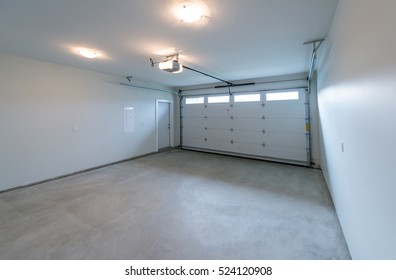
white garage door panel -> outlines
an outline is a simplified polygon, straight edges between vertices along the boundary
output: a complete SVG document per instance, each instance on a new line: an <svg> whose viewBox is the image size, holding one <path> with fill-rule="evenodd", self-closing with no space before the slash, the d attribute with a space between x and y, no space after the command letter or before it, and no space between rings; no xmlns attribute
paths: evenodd
<svg viewBox="0 0 396 280"><path fill-rule="evenodd" d="M206 132L204 128L186 127L184 128L183 129L183 133L185 137L192 138L200 138L205 139L205 136Z"/></svg>
<svg viewBox="0 0 396 280"><path fill-rule="evenodd" d="M208 129L206 134L208 139L208 141L215 140L225 141L228 142L232 140L232 133L230 130L218 129Z"/></svg>
<svg viewBox="0 0 396 280"><path fill-rule="evenodd" d="M206 149L206 143L204 139L192 138L183 138L183 146L190 147L195 147L197 148Z"/></svg>
<svg viewBox="0 0 396 280"><path fill-rule="evenodd" d="M297 106L292 104L287 104L289 105L276 105L266 106L264 110L264 115L269 118L300 118L305 115L305 106L302 106L298 104L298 108Z"/></svg>
<svg viewBox="0 0 396 280"><path fill-rule="evenodd" d="M190 127L194 127L203 128L205 127L207 123L206 119L202 118L185 118L187 117L183 118L183 127L189 128Z"/></svg>
<svg viewBox="0 0 396 280"><path fill-rule="evenodd" d="M235 131L235 129L231 135L232 138L230 138L236 142L241 142L249 144L260 144L260 145L265 141L264 136L264 134L260 131L249 131L243 130L245 131L239 130Z"/></svg>
<svg viewBox="0 0 396 280"><path fill-rule="evenodd" d="M296 161L304 161L306 156L306 149L301 149L297 150L293 148L289 148L279 147L275 146L271 147L259 145L253 145L242 143L235 143L232 145L233 149L233 153L243 154L253 156L258 156L262 157L278 159Z"/></svg>
<svg viewBox="0 0 396 280"><path fill-rule="evenodd" d="M297 148L292 148L278 147L275 146L271 147L266 147L265 150L265 154L264 156L273 158L277 158L287 160L287 159L295 161L304 161L306 158L306 149L302 148L296 149Z"/></svg>
<svg viewBox="0 0 396 280"><path fill-rule="evenodd" d="M297 150L293 148L276 147L276 146L271 147L259 145L252 145L241 143L235 143L232 145L234 153L243 154L253 156L258 156L268 158L278 159L286 161L295 161L300 162L305 160L306 156L306 150L301 148Z"/></svg>
<svg viewBox="0 0 396 280"><path fill-rule="evenodd" d="M204 106L206 105L183 105L182 112L183 110L183 116L188 117L203 117L204 115L204 111L205 107Z"/></svg>
<svg viewBox="0 0 396 280"><path fill-rule="evenodd" d="M292 119L287 118L283 119L265 119L264 124L266 131L271 132L279 132L283 131L294 132L305 132L306 123L305 119Z"/></svg>
<svg viewBox="0 0 396 280"><path fill-rule="evenodd" d="M264 130L265 120L262 119L242 118L235 117L232 122L232 127L235 129L239 128L243 128L249 130L260 130L260 132L263 128Z"/></svg>
<svg viewBox="0 0 396 280"><path fill-rule="evenodd" d="M264 137L264 141L266 145L271 146L281 146L297 148L300 147L305 147L306 141L306 139L305 134L300 134L285 132L280 132L278 133L266 133Z"/></svg>
<svg viewBox="0 0 396 280"><path fill-rule="evenodd" d="M234 153L243 154L254 156L266 156L264 146L263 148L262 144L255 144L239 143L237 142L233 144L233 151Z"/></svg>
<svg viewBox="0 0 396 280"><path fill-rule="evenodd" d="M219 151L232 151L233 147L233 143L232 145L231 142L216 140L208 140L206 144L206 149L214 150Z"/></svg>
<svg viewBox="0 0 396 280"><path fill-rule="evenodd" d="M232 127L232 120L229 118L208 118L206 121L205 127L215 129L217 128L220 129L231 129Z"/></svg>
<svg viewBox="0 0 396 280"><path fill-rule="evenodd" d="M308 165L307 154L306 113L305 90L299 90L299 100L293 101L266 101L266 92L261 92L261 101L241 102L234 102L234 96L230 96L230 102L224 103L208 103L208 96L202 96L205 104L193 105L183 105L182 112L182 146L186 148L193 148L211 151L257 157L276 160L304 165Z"/></svg>
<svg viewBox="0 0 396 280"><path fill-rule="evenodd" d="M232 115L236 116L240 118L260 118L263 116L264 112L264 107L258 102L254 102L254 104L246 103L234 103L231 112L232 110Z"/></svg>
<svg viewBox="0 0 396 280"><path fill-rule="evenodd" d="M209 118L212 117L220 117L222 118L229 117L231 116L230 111L230 106L227 104L210 104L209 106L208 104L204 114Z"/></svg>

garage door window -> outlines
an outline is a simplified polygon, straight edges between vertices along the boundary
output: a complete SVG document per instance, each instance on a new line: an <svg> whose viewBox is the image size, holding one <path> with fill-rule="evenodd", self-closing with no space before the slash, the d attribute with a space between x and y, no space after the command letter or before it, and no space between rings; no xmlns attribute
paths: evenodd
<svg viewBox="0 0 396 280"><path fill-rule="evenodd" d="M230 99L228 95L226 96L212 96L208 97L208 103L228 103Z"/></svg>
<svg viewBox="0 0 396 280"><path fill-rule="evenodd" d="M235 95L234 98L234 102L238 103L239 102L260 102L260 94L246 94L242 95Z"/></svg>
<svg viewBox="0 0 396 280"><path fill-rule="evenodd" d="M298 100L299 98L299 92L297 91L293 91L291 92L282 92L270 93L266 93L266 101L281 101L294 100Z"/></svg>
<svg viewBox="0 0 396 280"><path fill-rule="evenodd" d="M204 97L193 97L189 98L186 98L186 103L187 105L196 104L203 104L204 102Z"/></svg>

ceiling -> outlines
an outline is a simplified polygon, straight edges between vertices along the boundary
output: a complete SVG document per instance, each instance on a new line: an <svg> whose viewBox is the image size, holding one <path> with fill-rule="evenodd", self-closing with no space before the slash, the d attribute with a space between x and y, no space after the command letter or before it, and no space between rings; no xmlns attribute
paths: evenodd
<svg viewBox="0 0 396 280"><path fill-rule="evenodd" d="M179 74L171 74L151 67L149 57L157 61L162 59L158 52L165 49L182 50L180 62L188 66L223 79L231 81L299 73L308 71L312 46L302 45L305 41L326 37L337 5L338 0L204 0L209 10L209 15L199 22L194 24L183 23L175 18L171 11L176 0L82 0L78 1L64 0L18 0L18 1L0 1L0 51L3 52L124 77L131 76L135 79L151 82L173 87L180 87L215 82L212 78L187 70ZM102 56L93 60L83 58L72 51L78 47L92 48L101 52Z"/></svg>

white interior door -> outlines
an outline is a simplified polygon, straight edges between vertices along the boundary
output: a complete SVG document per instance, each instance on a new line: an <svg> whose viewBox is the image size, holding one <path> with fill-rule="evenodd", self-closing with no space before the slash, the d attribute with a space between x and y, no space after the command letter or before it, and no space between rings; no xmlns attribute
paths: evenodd
<svg viewBox="0 0 396 280"><path fill-rule="evenodd" d="M157 111L158 117L158 149L166 148L171 146L170 143L170 103L166 102L158 102L158 107Z"/></svg>

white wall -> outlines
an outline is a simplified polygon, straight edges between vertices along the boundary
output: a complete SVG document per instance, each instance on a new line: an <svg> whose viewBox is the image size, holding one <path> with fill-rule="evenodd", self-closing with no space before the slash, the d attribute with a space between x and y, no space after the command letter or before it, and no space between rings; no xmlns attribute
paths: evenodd
<svg viewBox="0 0 396 280"><path fill-rule="evenodd" d="M64 66L4 54L0 54L0 190L28 184L113 162L152 152L156 150L155 119L155 99L171 100L175 102L175 109L179 108L177 98L169 93L121 86L119 77L112 76ZM136 111L136 128L134 133L124 134L123 127L124 107L134 107Z"/></svg>
<svg viewBox="0 0 396 280"><path fill-rule="evenodd" d="M332 195L351 254L354 259L396 259L396 182L395 178L396 164L396 42L396 0L344 0L339 3L330 34L322 54L322 61L318 73L318 98L321 132L321 157L323 170ZM344 142L344 153L341 149L341 142Z"/></svg>

